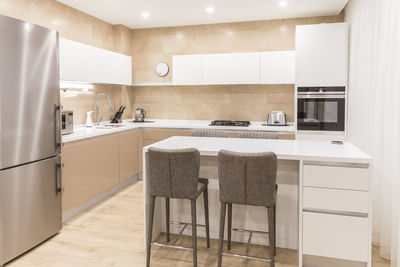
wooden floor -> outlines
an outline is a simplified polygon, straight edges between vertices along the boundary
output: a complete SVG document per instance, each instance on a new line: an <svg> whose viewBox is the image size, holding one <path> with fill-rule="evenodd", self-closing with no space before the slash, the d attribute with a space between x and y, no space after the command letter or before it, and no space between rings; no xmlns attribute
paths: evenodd
<svg viewBox="0 0 400 267"><path fill-rule="evenodd" d="M143 235L143 207L142 182L137 182L96 207L65 225L60 233L41 245L10 263L5 267L33 267L37 266L44 267L80 267L91 266L95 267L108 266L145 266L145 255ZM181 267L192 266L192 252L166 248L153 247L152 254L152 267ZM210 249L205 249L205 240L200 238L198 242L198 266L216 266L217 260L217 240L212 240ZM297 251L285 249L277 249L276 267L286 267L297 266ZM245 260L229 257L224 257L224 266L236 266L247 267L268 266L264 262ZM373 248L374 267L389 267L391 263L377 256L377 248ZM250 252L256 255L262 256L266 249L259 246L252 246ZM244 244L233 244L233 250L243 252ZM183 237L180 243L190 246L191 237ZM160 241L164 240L163 236L159 236Z"/></svg>

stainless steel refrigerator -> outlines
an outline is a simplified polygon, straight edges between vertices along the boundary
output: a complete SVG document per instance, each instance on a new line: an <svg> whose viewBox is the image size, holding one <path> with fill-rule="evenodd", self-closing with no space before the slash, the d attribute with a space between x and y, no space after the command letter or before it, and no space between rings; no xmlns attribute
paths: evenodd
<svg viewBox="0 0 400 267"><path fill-rule="evenodd" d="M56 31L4 16L0 15L0 266L23 253L57 233L61 228L61 176L60 153L61 145L58 46L58 35Z"/></svg>

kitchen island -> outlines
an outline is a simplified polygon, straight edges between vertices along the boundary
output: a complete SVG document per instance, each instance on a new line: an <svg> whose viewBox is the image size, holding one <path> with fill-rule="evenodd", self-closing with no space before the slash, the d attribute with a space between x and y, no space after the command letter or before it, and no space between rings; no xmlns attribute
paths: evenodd
<svg viewBox="0 0 400 267"><path fill-rule="evenodd" d="M217 157L218 151L222 149L248 153L273 151L278 156L278 172L277 181L279 185L277 201L277 246L299 250L299 266L306 264L326 264L334 266L371 266L371 213L369 192L370 180L370 157L349 142L339 145L326 141L288 140L272 140L229 138L187 137L174 136L143 148L143 170L145 205L145 226L147 221L148 198L146 172L146 153L150 147L166 149L197 148L201 155L200 177L209 178L210 228L211 238L218 238L219 212L220 205L218 192ZM267 213L264 207L249 207L234 205L233 227L264 231L267 229ZM171 200L171 220L190 222L190 203L179 200ZM157 200L155 216L153 238L164 231L164 201ZM232 233L232 241L244 242L248 238L241 233ZM199 201L198 223L204 222L204 209ZM267 238L258 236L253 238L253 243L266 244ZM206 236L203 230L199 227L198 236ZM171 232L176 233L180 230L171 226ZM191 232L183 232L189 236Z"/></svg>
<svg viewBox="0 0 400 267"><path fill-rule="evenodd" d="M63 222L67 221L76 216L134 182L140 179L142 171L142 153L143 147L174 136L190 136L195 130L222 130L230 138L238 137L240 133L247 131L260 131L273 132L279 139L295 139L295 127L291 124L284 126L265 126L265 122L252 122L248 127L234 126L210 126L210 121L202 120L167 120L153 119L142 122L135 122L131 119L118 124L109 125L105 122L93 127L77 126L72 134L63 135L62 139L63 182L64 192L62 198Z"/></svg>

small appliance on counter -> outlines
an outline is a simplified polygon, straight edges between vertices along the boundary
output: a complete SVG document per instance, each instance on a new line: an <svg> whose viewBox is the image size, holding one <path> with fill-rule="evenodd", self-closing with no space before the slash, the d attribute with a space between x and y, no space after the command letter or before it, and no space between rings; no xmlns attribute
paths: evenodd
<svg viewBox="0 0 400 267"><path fill-rule="evenodd" d="M268 126L285 126L287 125L286 118L286 114L282 111L272 111L272 112L268 114L267 123Z"/></svg>
<svg viewBox="0 0 400 267"><path fill-rule="evenodd" d="M73 133L73 111L71 110L62 110L61 113L61 131L62 135Z"/></svg>
<svg viewBox="0 0 400 267"><path fill-rule="evenodd" d="M135 112L135 120L132 122L144 122L145 116L146 118L146 113L144 109L142 108L137 108Z"/></svg>
<svg viewBox="0 0 400 267"><path fill-rule="evenodd" d="M122 123L122 118L121 120L124 111L126 107L125 105L122 105L116 113L114 117L111 122L112 123Z"/></svg>

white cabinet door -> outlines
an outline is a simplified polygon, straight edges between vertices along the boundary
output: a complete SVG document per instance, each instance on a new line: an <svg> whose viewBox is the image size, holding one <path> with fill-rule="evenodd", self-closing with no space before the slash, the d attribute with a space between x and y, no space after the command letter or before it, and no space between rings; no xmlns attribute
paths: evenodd
<svg viewBox="0 0 400 267"><path fill-rule="evenodd" d="M369 227L368 218L364 217L355 217L349 216L328 214L307 212L303 212L303 254L343 259L364 262L368 262L369 252L371 246L369 242Z"/></svg>
<svg viewBox="0 0 400 267"><path fill-rule="evenodd" d="M61 38L59 44L60 64L60 80L69 81L96 83L115 84L124 85L132 85L132 66L131 57L121 54L87 45L77 42Z"/></svg>
<svg viewBox="0 0 400 267"><path fill-rule="evenodd" d="M275 51L273 52L264 52L260 53L260 78L262 84L295 84L295 51Z"/></svg>
<svg viewBox="0 0 400 267"><path fill-rule="evenodd" d="M203 55L203 80L204 84L258 84L260 81L260 53L233 53L231 54L211 54Z"/></svg>
<svg viewBox="0 0 400 267"><path fill-rule="evenodd" d="M345 86L347 77L347 64L348 42L348 24L344 23L334 23L330 24L302 25L296 27L296 53L297 75L297 86Z"/></svg>
<svg viewBox="0 0 400 267"><path fill-rule="evenodd" d="M202 84L202 55L174 55L173 60L172 67L173 83L179 85L195 85Z"/></svg>

